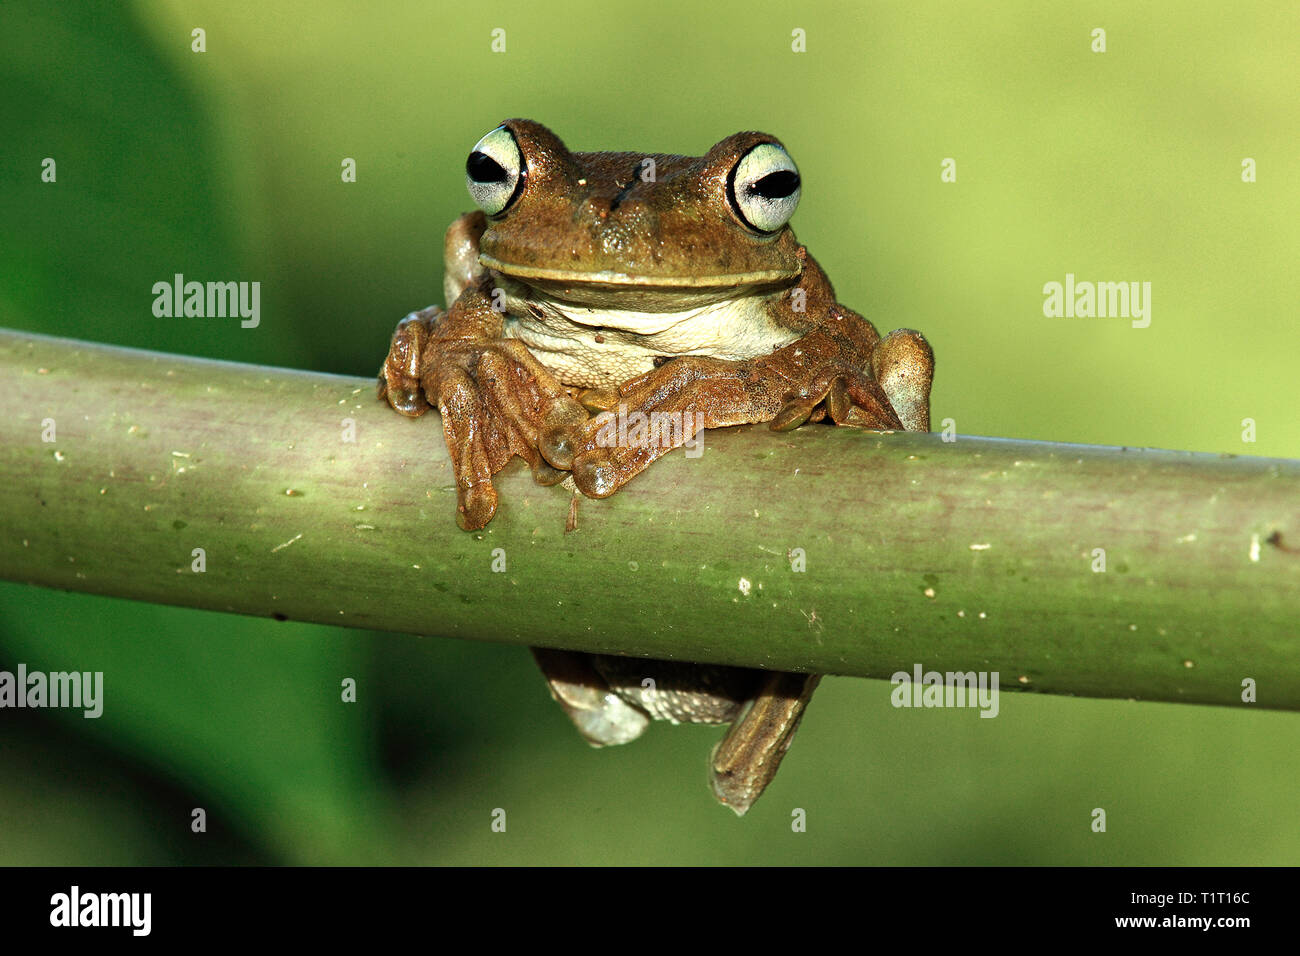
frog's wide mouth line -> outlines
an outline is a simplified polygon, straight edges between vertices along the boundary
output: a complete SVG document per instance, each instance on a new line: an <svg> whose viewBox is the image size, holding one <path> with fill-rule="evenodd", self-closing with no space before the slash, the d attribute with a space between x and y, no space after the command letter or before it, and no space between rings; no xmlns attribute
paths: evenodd
<svg viewBox="0 0 1300 956"><path fill-rule="evenodd" d="M649 276L609 271L561 270L543 267L515 266L480 253L479 262L486 267L511 277L598 286L689 288L716 288L774 284L795 279L800 275L798 270L767 270L755 272L694 276Z"/></svg>

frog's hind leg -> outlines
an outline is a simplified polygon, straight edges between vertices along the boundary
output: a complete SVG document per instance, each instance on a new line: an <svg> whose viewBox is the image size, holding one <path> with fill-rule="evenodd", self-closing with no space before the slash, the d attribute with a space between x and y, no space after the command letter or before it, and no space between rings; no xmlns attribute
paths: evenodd
<svg viewBox="0 0 1300 956"><path fill-rule="evenodd" d="M548 684L551 694L564 710L585 740L594 747L612 746L629 742L639 737L649 724L650 718L646 713L624 700L612 691L605 679L593 667L590 654L533 647L532 652Z"/></svg>
<svg viewBox="0 0 1300 956"><path fill-rule="evenodd" d="M784 672L771 672L766 675L758 692L712 753L710 765L710 783L718 801L729 807L738 815L743 816L773 779L790 745L809 701L821 675Z"/></svg>
<svg viewBox="0 0 1300 956"><path fill-rule="evenodd" d="M891 332L877 343L872 351L870 364L873 375L885 392L906 430L928 432L930 427L929 418L929 400L934 368L933 352L925 338L918 332L908 329L899 329Z"/></svg>

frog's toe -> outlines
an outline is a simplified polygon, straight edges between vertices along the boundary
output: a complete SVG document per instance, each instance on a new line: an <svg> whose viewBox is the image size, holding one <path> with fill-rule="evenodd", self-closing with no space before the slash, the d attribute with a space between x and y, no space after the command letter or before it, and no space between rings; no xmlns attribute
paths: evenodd
<svg viewBox="0 0 1300 956"><path fill-rule="evenodd" d="M799 427L808 422L817 422L829 417L835 424L874 429L891 429L902 427L881 388L862 373L843 370L833 370L820 376L800 392L790 397L768 425L773 431L786 431Z"/></svg>
<svg viewBox="0 0 1300 956"><path fill-rule="evenodd" d="M393 409L408 417L417 417L432 407L421 386L422 359L432 329L444 315L439 308L431 306L427 309L409 314L400 321L393 335L389 351L379 374L377 397L388 402Z"/></svg>
<svg viewBox="0 0 1300 956"><path fill-rule="evenodd" d="M774 431L788 431L799 427L808 421L819 402L819 399L800 397L789 401L776 415L769 424L769 428Z"/></svg>
<svg viewBox="0 0 1300 956"><path fill-rule="evenodd" d="M709 780L716 799L740 816L744 815L773 779L788 749L810 699L820 679L819 675L770 672L765 675L761 688L711 754Z"/></svg>
<svg viewBox="0 0 1300 956"><path fill-rule="evenodd" d="M381 398L386 398L392 408L400 413L409 417L416 417L424 413L431 407L425 397L422 388L394 388L381 383Z"/></svg>
<svg viewBox="0 0 1300 956"><path fill-rule="evenodd" d="M495 512L498 497L491 481L493 469L488 447L498 448L503 440L492 430L479 394L467 372L457 366L444 370L439 402L445 439L456 480L458 506L457 521L463 530L477 530L485 526Z"/></svg>
<svg viewBox="0 0 1300 956"><path fill-rule="evenodd" d="M533 467L533 476L536 483L545 486L550 486L560 483L568 476L568 472L552 467L545 459L540 458Z"/></svg>
<svg viewBox="0 0 1300 956"><path fill-rule="evenodd" d="M829 416L836 425L857 427L874 430L895 430L904 427L881 386L865 374L840 375L830 383L826 396L826 409Z"/></svg>
<svg viewBox="0 0 1300 956"><path fill-rule="evenodd" d="M458 494L457 524L464 530L472 531L481 529L487 525L494 515L499 497L491 483L473 486Z"/></svg>
<svg viewBox="0 0 1300 956"><path fill-rule="evenodd" d="M555 468L565 470L572 469L577 442L569 426L557 425L545 427L539 437L538 448L543 458Z"/></svg>
<svg viewBox="0 0 1300 956"><path fill-rule="evenodd" d="M578 401L568 398L562 398L556 400L546 414L538 440L538 450L551 466L566 471L573 467L575 456L583 445L584 427L589 417L587 411Z"/></svg>
<svg viewBox="0 0 1300 956"><path fill-rule="evenodd" d="M656 460L678 446L654 441L648 439L634 444L618 444L608 447L600 444L598 438L575 457L572 469L574 484L580 492L588 497L601 498L610 496L651 465Z"/></svg>
<svg viewBox="0 0 1300 956"><path fill-rule="evenodd" d="M612 495L621 485L618 470L607 452L602 449L587 453L574 460L572 466L572 473L575 485L582 494L592 498L603 498Z"/></svg>

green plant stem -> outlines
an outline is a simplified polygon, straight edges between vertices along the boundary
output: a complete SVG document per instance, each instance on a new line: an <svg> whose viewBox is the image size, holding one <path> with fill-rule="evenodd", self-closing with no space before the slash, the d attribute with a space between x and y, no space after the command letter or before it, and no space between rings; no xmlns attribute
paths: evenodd
<svg viewBox="0 0 1300 956"><path fill-rule="evenodd" d="M701 458L674 451L609 500L580 500L576 530L565 533L571 493L537 486L519 461L498 477L502 506L485 531L467 534L456 527L453 479L436 413L409 421L376 400L370 380L162 355L14 332L0 333L0 577L48 587L300 621L654 657L885 678L898 671L998 671L1003 689L1242 705L1243 679L1258 681L1258 706L1300 709L1300 461L956 436L869 433L814 425L781 435L760 427L708 432ZM194 549L202 549L206 570L194 571Z"/></svg>

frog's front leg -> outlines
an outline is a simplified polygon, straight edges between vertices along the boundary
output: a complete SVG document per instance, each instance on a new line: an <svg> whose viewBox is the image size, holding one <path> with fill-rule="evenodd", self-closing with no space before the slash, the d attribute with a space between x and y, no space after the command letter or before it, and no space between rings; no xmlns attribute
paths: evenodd
<svg viewBox="0 0 1300 956"><path fill-rule="evenodd" d="M454 303L466 288L479 282L485 271L479 260L480 240L487 224L484 214L479 210L459 216L447 229L444 239L444 302Z"/></svg>
<svg viewBox="0 0 1300 956"><path fill-rule="evenodd" d="M589 497L607 497L659 457L693 437L696 424L708 428L764 422L781 431L827 415L837 424L884 430L928 430L928 399L933 370L932 352L920 333L901 329L880 340L871 324L855 313L836 307L823 323L799 339L769 355L744 362L696 356L680 357L621 385L617 398L627 415L636 410L651 419L681 422L679 427L646 430L648 441L611 442L610 413L584 421L571 415L549 419L541 437L541 452L552 465L571 471L577 488Z"/></svg>
<svg viewBox="0 0 1300 956"><path fill-rule="evenodd" d="M379 395L404 415L417 416L434 406L439 409L457 484L459 525L468 531L483 528L494 515L498 498L491 479L517 454L530 464L537 482L552 485L565 477L539 455L538 440L543 423L587 420L587 413L518 339L503 338L503 316L493 309L489 291L482 282L465 289L445 316L434 307L409 316L399 323L380 376Z"/></svg>

